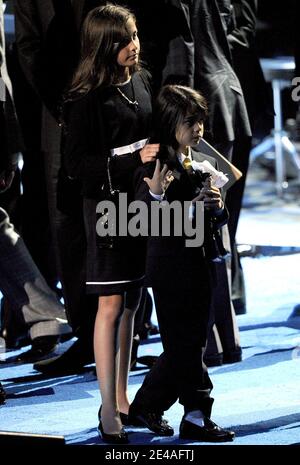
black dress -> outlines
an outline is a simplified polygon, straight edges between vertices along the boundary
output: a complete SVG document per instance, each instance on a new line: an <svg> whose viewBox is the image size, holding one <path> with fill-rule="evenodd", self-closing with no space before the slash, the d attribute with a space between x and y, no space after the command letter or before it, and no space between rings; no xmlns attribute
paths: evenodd
<svg viewBox="0 0 300 465"><path fill-rule="evenodd" d="M68 174L81 180L84 199L83 205L87 243L87 292L102 295L120 294L134 287L141 287L143 283L145 263L146 238L125 236L113 238L107 242L98 236L95 224L100 217L96 212L96 207L99 201L111 199L107 170L107 160L110 159L109 170L113 189L127 195L127 202L134 200L134 190L133 179L136 168L141 165L139 152L149 136L151 117L151 96L149 92L147 82L141 73L135 73L129 81L121 86L112 86L106 89L97 89L72 104L68 114L64 161Z"/></svg>

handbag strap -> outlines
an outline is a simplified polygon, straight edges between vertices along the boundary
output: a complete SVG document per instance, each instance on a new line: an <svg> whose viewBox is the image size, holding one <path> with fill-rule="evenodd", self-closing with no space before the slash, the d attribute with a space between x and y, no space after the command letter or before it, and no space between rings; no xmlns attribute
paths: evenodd
<svg viewBox="0 0 300 465"><path fill-rule="evenodd" d="M111 158L112 157L108 156L107 161L107 171L108 181L110 193L112 196L120 192L119 191L119 190L113 188L112 181L112 179L110 169Z"/></svg>

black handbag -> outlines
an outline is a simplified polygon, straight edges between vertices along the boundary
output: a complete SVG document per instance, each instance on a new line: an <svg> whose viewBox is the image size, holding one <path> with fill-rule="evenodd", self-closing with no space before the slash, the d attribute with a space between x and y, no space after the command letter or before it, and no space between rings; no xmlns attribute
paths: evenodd
<svg viewBox="0 0 300 465"><path fill-rule="evenodd" d="M115 223L113 222L117 219L113 217L112 212L108 209L104 210L106 211L100 213L96 213L97 221L98 225L100 222L101 229L107 231L107 235L102 235L96 234L96 243L99 248L103 248L108 249L116 248L118 241L117 242L118 236L110 234L108 226L110 225L112 230L114 230ZM110 167L112 158L108 156L107 161L107 185L103 187L105 200L109 200L116 206L117 214L118 217L118 213L119 195L120 191L114 188L112 183L112 179Z"/></svg>

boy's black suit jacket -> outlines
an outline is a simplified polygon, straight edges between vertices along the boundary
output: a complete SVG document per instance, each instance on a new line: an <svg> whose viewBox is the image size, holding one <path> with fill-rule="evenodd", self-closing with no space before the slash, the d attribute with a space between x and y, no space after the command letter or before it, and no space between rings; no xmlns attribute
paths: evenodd
<svg viewBox="0 0 300 465"><path fill-rule="evenodd" d="M186 253L190 256L194 254L196 260L200 253L193 248L186 248L186 235L163 237L164 236L154 237L150 234L148 238L147 257L161 257L165 256L184 259ZM182 202L192 200L195 196L193 183L191 181L187 173L178 160L174 172L175 176L166 191L165 198L169 203L175 200ZM136 195L136 199L145 201L149 206L154 200L149 192L149 188L147 184L143 179L146 177L152 177L154 172L155 164L151 162L140 167L136 171L135 177ZM192 149L192 159L199 162L207 160L216 168L216 160ZM216 219L217 224L220 228L227 223L228 217L226 206L222 213ZM199 255L204 255L202 250ZM152 274L148 268L148 273ZM149 266L150 261L147 260Z"/></svg>

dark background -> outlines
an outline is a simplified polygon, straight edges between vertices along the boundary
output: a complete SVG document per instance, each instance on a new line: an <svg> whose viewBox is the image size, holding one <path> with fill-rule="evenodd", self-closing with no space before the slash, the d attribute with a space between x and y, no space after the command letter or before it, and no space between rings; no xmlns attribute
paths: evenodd
<svg viewBox="0 0 300 465"><path fill-rule="evenodd" d="M258 57L294 56L296 38L300 33L300 0L286 0L282 1L258 0L258 12L257 25L256 46ZM283 119L294 118L296 111L296 105L291 99L291 89L287 88L282 91ZM7 51L8 65L10 62L10 56L13 38L12 30L7 30ZM13 14L13 0L7 0L6 14ZM139 0L144 2L152 0Z"/></svg>

